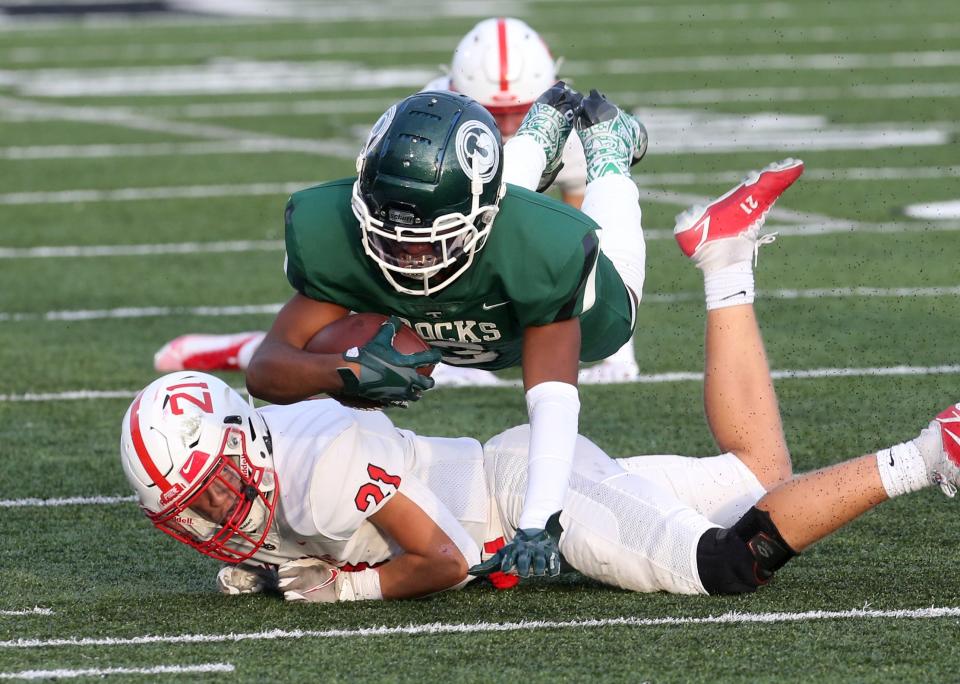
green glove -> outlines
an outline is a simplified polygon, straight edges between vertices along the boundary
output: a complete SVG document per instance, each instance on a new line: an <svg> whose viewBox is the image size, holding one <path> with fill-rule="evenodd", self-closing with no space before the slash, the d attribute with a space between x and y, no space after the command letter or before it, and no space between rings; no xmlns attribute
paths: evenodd
<svg viewBox="0 0 960 684"><path fill-rule="evenodd" d="M497 571L507 573L514 569L520 577L541 576L557 576L561 571L562 557L559 550L559 542L563 529L559 522L559 510L547 520L545 529L530 528L526 529L518 529L512 541L486 561L470 568L467 573L476 576L487 575Z"/></svg>
<svg viewBox="0 0 960 684"><path fill-rule="evenodd" d="M337 369L343 383L341 394L347 397L365 399L385 405L405 406L406 402L418 400L422 391L433 387L434 379L416 372L416 368L440 362L440 350L431 349L411 354L402 354L393 347L393 340L401 323L398 318L392 316L380 326L376 335L366 344L343 353L342 358L349 364Z"/></svg>

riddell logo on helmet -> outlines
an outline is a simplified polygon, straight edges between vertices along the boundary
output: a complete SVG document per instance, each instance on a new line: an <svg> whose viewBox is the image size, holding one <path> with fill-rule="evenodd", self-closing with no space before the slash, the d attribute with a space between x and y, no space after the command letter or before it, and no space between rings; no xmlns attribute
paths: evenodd
<svg viewBox="0 0 960 684"><path fill-rule="evenodd" d="M169 489L161 494L159 501L161 505L165 505L174 500L175 500L184 489L183 485L180 483L176 483Z"/></svg>

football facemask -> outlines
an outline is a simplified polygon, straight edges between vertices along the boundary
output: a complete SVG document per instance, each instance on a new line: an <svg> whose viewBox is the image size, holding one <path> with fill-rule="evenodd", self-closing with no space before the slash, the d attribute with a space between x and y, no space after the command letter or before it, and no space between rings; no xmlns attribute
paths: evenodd
<svg viewBox="0 0 960 684"><path fill-rule="evenodd" d="M260 415L227 385L215 377L199 373L180 372L155 380L137 396L124 417L121 440L121 459L124 472L136 492L143 512L159 530L207 555L234 564L251 557L264 545L272 524L278 494L268 430Z"/></svg>
<svg viewBox="0 0 960 684"><path fill-rule="evenodd" d="M428 92L414 95L388 110L375 125L358 161L358 178L353 187L351 206L360 225L363 249L376 264L392 287L403 294L426 295L436 293L456 280L470 267L477 252L482 248L490 232L503 193L500 137L493 119L485 109L465 96L450 93Z"/></svg>

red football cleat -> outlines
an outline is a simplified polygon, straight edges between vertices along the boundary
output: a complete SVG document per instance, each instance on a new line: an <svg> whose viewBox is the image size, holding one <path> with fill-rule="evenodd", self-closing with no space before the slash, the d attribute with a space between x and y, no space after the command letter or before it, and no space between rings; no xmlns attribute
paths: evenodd
<svg viewBox="0 0 960 684"><path fill-rule="evenodd" d="M939 485L946 495L952 497L956 494L958 485L960 485L960 402L940 413L929 426L932 431L939 436L940 442L939 457L932 463L928 463L928 468L935 483Z"/></svg>
<svg viewBox="0 0 960 684"><path fill-rule="evenodd" d="M683 253L692 258L698 267L719 268L751 257L759 244L764 242L758 234L767 213L779 197L803 173L803 162L795 159L787 159L770 165L758 172L751 173L736 187L706 207L697 206L677 216L674 235Z"/></svg>
<svg viewBox="0 0 960 684"><path fill-rule="evenodd" d="M247 332L230 335L194 334L182 335L164 345L154 356L154 365L156 370L163 373L185 370L208 371L213 370L243 370L245 366L241 359L241 353L248 344L258 345L266 333L260 332ZM253 349L248 349L245 356L248 361Z"/></svg>

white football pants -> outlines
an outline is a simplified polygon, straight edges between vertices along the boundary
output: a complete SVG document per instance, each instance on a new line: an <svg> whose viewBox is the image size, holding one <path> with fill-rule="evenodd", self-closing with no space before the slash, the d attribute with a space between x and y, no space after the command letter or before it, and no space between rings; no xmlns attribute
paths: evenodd
<svg viewBox="0 0 960 684"><path fill-rule="evenodd" d="M581 210L597 223L601 229L599 233L601 250L611 261L625 283L634 293L638 303L642 295L645 272L645 244L642 227L642 215L639 203L639 190L629 176L609 175L597 179L586 186L585 197ZM535 191L546 164L545 155L540 145L527 136L514 136L504 146L504 181Z"/></svg>
<svg viewBox="0 0 960 684"><path fill-rule="evenodd" d="M765 493L752 473L732 454L703 459L674 456L639 457L613 460L594 444L580 435L577 442L570 485L560 520L564 530L559 547L567 561L582 574L610 585L639 592L662 591L685 594L706 594L697 571L696 552L700 537L710 528L731 525ZM518 523L525 491L529 427L520 425L496 436L484 445L485 474L499 524L509 540Z"/></svg>

